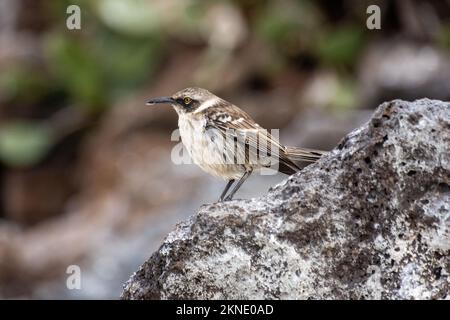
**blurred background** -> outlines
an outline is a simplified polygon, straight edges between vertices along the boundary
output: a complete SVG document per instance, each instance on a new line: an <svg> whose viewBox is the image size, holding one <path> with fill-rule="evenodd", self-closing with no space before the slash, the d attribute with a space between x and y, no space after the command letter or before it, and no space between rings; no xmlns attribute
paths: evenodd
<svg viewBox="0 0 450 320"><path fill-rule="evenodd" d="M97 298L118 298L123 283L160 244L165 235L181 220L196 212L202 204L216 201L225 183L208 176L193 165L174 165L169 158L175 143L169 136L177 126L177 116L170 107L151 108L144 105L147 98L173 93L187 86L201 86L245 109L265 128L281 128L281 141L286 144L323 149L332 149L343 136L366 121L379 103L396 98L411 100L423 97L450 100L450 0L422 1L416 0L380 1L237 0L231 1L167 0L107 0L83 1L0 0L0 298ZM285 177L255 175L242 188L236 198L254 197L264 193ZM367 7L375 3L381 8L381 30L366 29ZM66 9L72 3L81 7L81 30L68 30ZM81 268L81 290L68 290L66 268L73 263Z"/></svg>

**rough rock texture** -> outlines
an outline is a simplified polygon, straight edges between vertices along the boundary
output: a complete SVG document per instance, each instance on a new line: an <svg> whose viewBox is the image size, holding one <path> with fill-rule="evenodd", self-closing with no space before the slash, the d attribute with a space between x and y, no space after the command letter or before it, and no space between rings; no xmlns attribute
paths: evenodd
<svg viewBox="0 0 450 320"><path fill-rule="evenodd" d="M125 285L122 299L323 299L375 299L379 298L400 299L449 299L450 276L450 104L424 99L414 102L394 101L381 105L367 124L347 135L330 154L274 188L262 198L202 206L200 212L180 224L168 235L160 249L149 258Z"/></svg>

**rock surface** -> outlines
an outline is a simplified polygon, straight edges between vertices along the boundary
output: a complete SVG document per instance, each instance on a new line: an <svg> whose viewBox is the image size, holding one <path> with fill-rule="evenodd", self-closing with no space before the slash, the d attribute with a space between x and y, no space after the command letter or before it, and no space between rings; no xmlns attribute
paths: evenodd
<svg viewBox="0 0 450 320"><path fill-rule="evenodd" d="M122 295L123 299L389 299L449 299L450 276L450 103L424 99L413 102L396 100L380 106L367 124L347 135L335 149L318 162L295 174L260 198L205 205L189 219L180 223L167 237L162 245L127 282Z"/></svg>

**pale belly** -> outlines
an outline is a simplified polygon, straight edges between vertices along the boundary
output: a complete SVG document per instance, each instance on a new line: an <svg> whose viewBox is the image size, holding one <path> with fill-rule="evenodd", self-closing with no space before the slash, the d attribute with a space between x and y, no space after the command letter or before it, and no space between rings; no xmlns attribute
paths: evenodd
<svg viewBox="0 0 450 320"><path fill-rule="evenodd" d="M214 176L224 179L239 179L248 169L245 164L237 164L233 162L234 157L230 154L226 154L227 149L222 137L218 133L218 131L211 129L205 130L206 121L202 120L194 120L180 114L179 119L179 128L183 144L187 150L193 162L206 172Z"/></svg>

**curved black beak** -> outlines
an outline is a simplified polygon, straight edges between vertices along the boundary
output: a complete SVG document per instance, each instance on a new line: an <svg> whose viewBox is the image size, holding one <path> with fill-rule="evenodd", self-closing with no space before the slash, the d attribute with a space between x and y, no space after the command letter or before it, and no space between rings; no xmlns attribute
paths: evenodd
<svg viewBox="0 0 450 320"><path fill-rule="evenodd" d="M146 102L146 105L162 104L166 103L167 104L174 104L176 101L172 98L168 96L163 96L165 97L159 97L151 99Z"/></svg>

